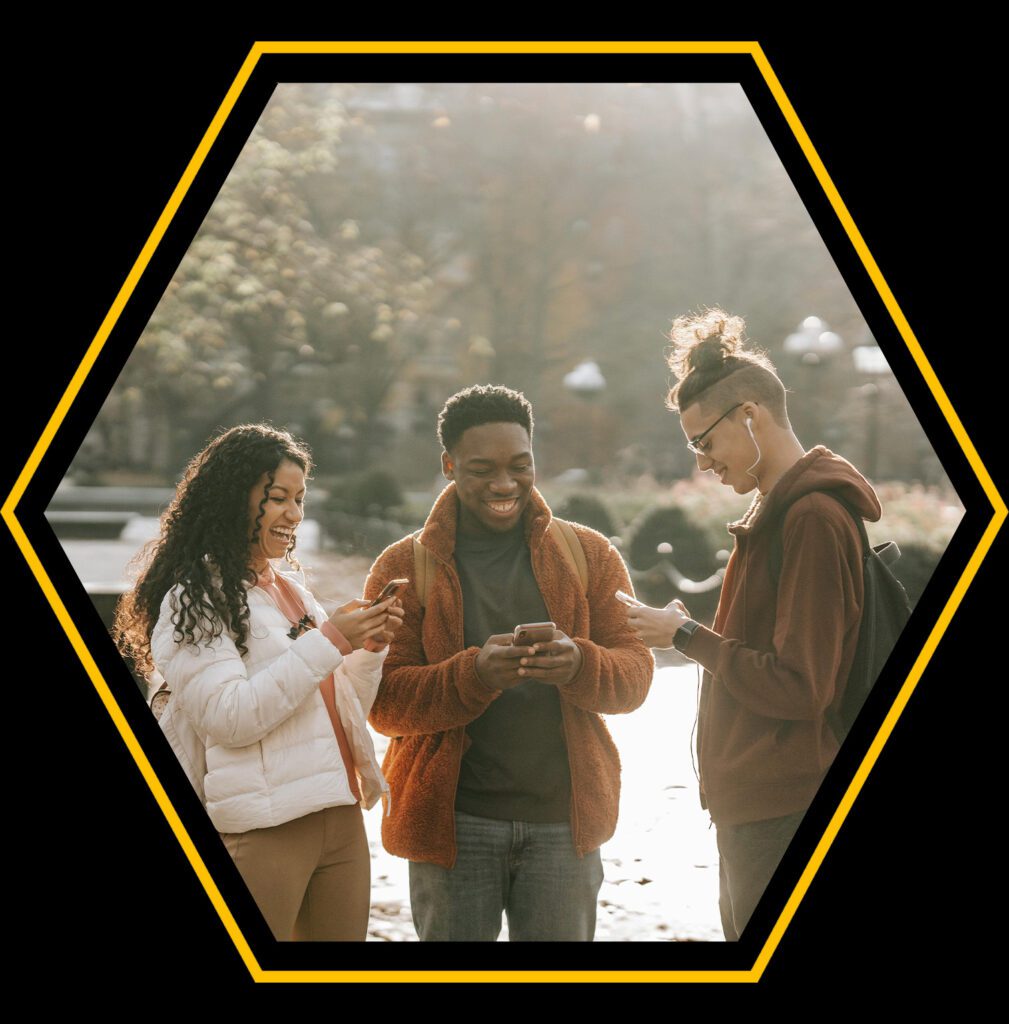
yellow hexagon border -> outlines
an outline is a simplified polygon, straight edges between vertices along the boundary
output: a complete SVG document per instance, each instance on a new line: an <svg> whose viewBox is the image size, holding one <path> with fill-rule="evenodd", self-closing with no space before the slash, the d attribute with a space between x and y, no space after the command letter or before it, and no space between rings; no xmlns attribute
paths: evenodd
<svg viewBox="0 0 1009 1024"><path fill-rule="evenodd" d="M398 42L255 42L102 323L3 506L2 515L115 724L255 981L439 982L452 981L543 982L758 982L976 573L1007 516L1007 508L934 373L763 52L757 42ZM757 65L988 498L994 514L800 878L751 968L742 970L600 971L545 970L541 971L266 970L260 966L109 689L15 514L16 507L226 120L261 57L266 54L405 53L556 53L749 54Z"/></svg>

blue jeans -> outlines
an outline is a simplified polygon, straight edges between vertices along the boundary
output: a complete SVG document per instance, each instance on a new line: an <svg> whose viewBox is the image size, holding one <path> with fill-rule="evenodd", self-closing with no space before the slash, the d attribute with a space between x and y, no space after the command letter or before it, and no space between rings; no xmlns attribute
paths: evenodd
<svg viewBox="0 0 1009 1024"><path fill-rule="evenodd" d="M719 854L720 913L724 937L728 942L738 940L764 892L804 816L804 810L787 816L736 825L716 825L716 837Z"/></svg>
<svg viewBox="0 0 1009 1024"><path fill-rule="evenodd" d="M592 941L595 932L597 898L603 875L599 849L580 859L574 851L569 823L533 823L482 818L455 811L457 854L455 866L451 871L427 862L409 863L411 904L415 927L421 941L496 941L501 930L502 913L507 913L511 941Z"/></svg>

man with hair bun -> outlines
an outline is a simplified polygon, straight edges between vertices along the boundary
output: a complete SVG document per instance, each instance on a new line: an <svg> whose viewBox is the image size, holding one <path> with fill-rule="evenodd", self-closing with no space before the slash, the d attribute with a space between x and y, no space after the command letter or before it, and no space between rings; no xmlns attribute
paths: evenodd
<svg viewBox="0 0 1009 1024"><path fill-rule="evenodd" d="M710 471L739 495L757 490L748 511L727 529L735 538L711 630L695 622L679 600L662 609L632 607L628 621L651 648L675 648L704 668L697 736L701 799L716 827L720 864L720 911L725 939L738 940L840 747L831 723L840 707L857 642L863 600L862 541L851 512L873 522L882 512L874 490L850 463L819 445L806 452L789 424L784 387L766 356L743 346L744 322L717 309L673 322L670 365L678 381L668 396L701 471Z"/></svg>
<svg viewBox="0 0 1009 1024"><path fill-rule="evenodd" d="M619 757L601 715L634 711L646 698L653 671L653 656L628 625L614 593L631 587L622 559L606 538L587 527L555 520L535 485L532 411L524 396L506 387L471 386L447 400L438 420L442 470L449 483L435 503L418 540L408 535L379 555L366 584L365 596L375 598L390 580L409 577L414 583L404 593L404 624L389 655L371 715L373 726L392 738L383 764L392 799L382 832L385 849L409 860L412 916L421 941L496 941L506 912L511 940L590 941L594 935L598 892L603 876L599 848L615 831L620 787ZM512 643L514 628L531 623L555 623L541 642Z"/></svg>

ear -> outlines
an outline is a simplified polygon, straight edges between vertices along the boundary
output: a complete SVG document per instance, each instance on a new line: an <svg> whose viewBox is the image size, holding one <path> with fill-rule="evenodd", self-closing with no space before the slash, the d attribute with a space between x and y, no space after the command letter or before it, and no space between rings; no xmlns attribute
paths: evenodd
<svg viewBox="0 0 1009 1024"><path fill-rule="evenodd" d="M442 472L444 477L449 480L454 480L454 464L452 459L447 451L443 451L441 456L442 468Z"/></svg>
<svg viewBox="0 0 1009 1024"><path fill-rule="evenodd" d="M744 424L747 418L752 419L752 425L755 429L762 419L762 409L758 404L752 401L745 401L741 407L742 419Z"/></svg>

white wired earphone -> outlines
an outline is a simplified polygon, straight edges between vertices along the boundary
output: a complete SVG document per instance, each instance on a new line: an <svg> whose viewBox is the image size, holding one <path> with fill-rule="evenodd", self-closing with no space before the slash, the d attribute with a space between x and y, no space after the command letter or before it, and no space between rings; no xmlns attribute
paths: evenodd
<svg viewBox="0 0 1009 1024"><path fill-rule="evenodd" d="M751 472L760 462L762 458L762 454L758 444L755 439L752 428L752 417L748 416L745 421L745 426L757 451L757 459L746 471L755 481L759 483L758 478Z"/></svg>

